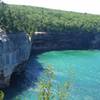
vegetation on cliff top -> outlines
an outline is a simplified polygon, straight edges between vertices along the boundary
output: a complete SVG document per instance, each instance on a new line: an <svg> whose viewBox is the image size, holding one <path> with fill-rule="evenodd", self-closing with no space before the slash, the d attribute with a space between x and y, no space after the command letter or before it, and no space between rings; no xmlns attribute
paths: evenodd
<svg viewBox="0 0 100 100"><path fill-rule="evenodd" d="M34 32L37 31L55 32L61 32L61 33L65 32L69 34L72 33L70 34L76 33L74 34L91 33L99 33L100 31L100 16L98 15L93 15L85 13L84 14L80 13L69 12L57 10L53 10L42 8L27 6L11 5L7 5L1 2L0 5L0 27L6 30L7 31L12 32L25 31L29 33L29 34Z"/></svg>

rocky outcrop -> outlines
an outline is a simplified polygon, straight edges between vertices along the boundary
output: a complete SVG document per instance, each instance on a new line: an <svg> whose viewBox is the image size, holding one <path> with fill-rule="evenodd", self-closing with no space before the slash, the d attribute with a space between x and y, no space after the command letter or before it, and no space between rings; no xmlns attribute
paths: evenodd
<svg viewBox="0 0 100 100"><path fill-rule="evenodd" d="M3 31L0 31L0 87L4 86L8 84L9 84L10 79L11 75L15 69L16 67L17 66L27 60L28 60L29 56L30 56L31 44L30 40L28 35L24 33L10 33L8 34Z"/></svg>

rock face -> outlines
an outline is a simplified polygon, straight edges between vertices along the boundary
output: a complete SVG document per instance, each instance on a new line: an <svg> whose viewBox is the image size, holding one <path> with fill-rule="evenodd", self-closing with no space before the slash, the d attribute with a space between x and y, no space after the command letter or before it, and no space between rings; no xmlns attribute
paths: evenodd
<svg viewBox="0 0 100 100"><path fill-rule="evenodd" d="M32 37L32 48L33 54L35 50L36 52L40 51L43 52L41 51L56 50L81 50L96 49L100 49L100 34L88 34L86 33L82 34L78 34L70 33L72 34L64 33L53 33L55 32L51 33L41 32L36 32Z"/></svg>
<svg viewBox="0 0 100 100"><path fill-rule="evenodd" d="M100 49L100 34L97 34L94 38L94 40L92 42L92 47L95 49Z"/></svg>
<svg viewBox="0 0 100 100"><path fill-rule="evenodd" d="M0 32L0 87L2 87L8 84L9 84L10 79L11 75L15 69L15 67L27 60L28 60L28 59L30 55L31 46L31 42L28 35L24 33L12 33L6 34L5 32L1 31Z"/></svg>

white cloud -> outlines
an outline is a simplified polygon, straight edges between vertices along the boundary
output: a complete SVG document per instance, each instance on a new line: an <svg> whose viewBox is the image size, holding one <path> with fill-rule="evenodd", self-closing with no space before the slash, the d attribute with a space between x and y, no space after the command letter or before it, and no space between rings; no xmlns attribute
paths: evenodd
<svg viewBox="0 0 100 100"><path fill-rule="evenodd" d="M70 11L84 12L96 14L100 14L100 0L3 0L4 2L12 4L31 5L36 6L49 8L58 9Z"/></svg>

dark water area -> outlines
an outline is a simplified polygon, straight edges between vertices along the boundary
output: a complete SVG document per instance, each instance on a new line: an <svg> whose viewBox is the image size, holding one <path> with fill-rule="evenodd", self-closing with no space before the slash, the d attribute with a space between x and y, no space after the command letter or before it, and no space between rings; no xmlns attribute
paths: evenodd
<svg viewBox="0 0 100 100"><path fill-rule="evenodd" d="M14 73L11 78L11 83L10 81L11 84L8 88L4 89L5 95L5 100L15 100L12 98L14 98L18 95L22 94L23 91L25 91L31 87L33 87L34 89L35 83L36 82L38 81L38 76L39 78L41 71L42 73L43 68L41 64L36 60L38 58L35 56L36 57L32 56L31 56L27 63L25 65L25 70L20 73Z"/></svg>

